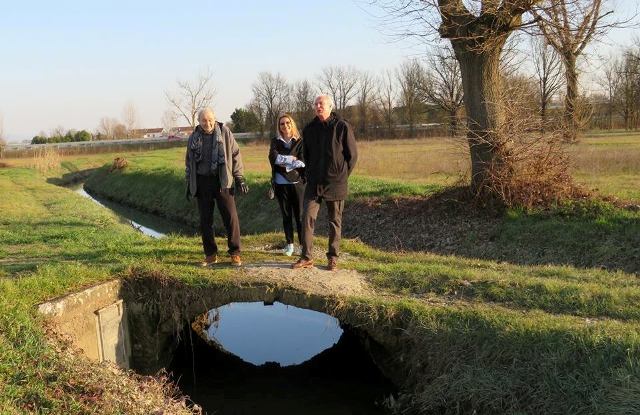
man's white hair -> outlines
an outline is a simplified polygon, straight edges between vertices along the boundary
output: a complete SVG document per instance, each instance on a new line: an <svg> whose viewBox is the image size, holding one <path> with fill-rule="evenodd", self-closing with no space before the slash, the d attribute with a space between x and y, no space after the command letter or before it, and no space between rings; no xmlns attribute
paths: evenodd
<svg viewBox="0 0 640 415"><path fill-rule="evenodd" d="M335 104L331 96L327 94L319 94L314 100L314 104L321 98L325 98L329 105L330 105L331 109L333 109L335 108Z"/></svg>
<svg viewBox="0 0 640 415"><path fill-rule="evenodd" d="M215 113L211 107L205 107L198 112L198 120L200 120L202 115L206 113L211 113L214 117L215 119Z"/></svg>

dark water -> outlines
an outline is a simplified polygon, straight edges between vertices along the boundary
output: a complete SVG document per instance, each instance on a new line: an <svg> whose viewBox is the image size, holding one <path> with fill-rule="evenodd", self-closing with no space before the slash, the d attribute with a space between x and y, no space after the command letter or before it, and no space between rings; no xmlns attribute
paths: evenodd
<svg viewBox="0 0 640 415"><path fill-rule="evenodd" d="M245 355L245 359L251 359L258 355L270 355L258 351L263 348L270 351L276 343L284 349L270 356L284 356L283 365L272 361L258 366L220 348L212 346L191 330L182 336L182 340L169 369L182 391L209 414L239 415L244 414L389 414L382 403L395 392L393 385L384 378L362 345L366 335L345 325L337 343L300 364L290 364L300 358L291 359L286 355L290 352L296 352L296 333L283 331L281 325L298 330L304 312L318 313L308 310L297 309L292 315L295 323L285 322L288 318L277 317L267 325L268 329L266 333L258 327L265 327L264 320L273 318L267 317L249 322L241 332L249 332L253 329L262 333L256 337L248 336L244 342L249 344L250 355ZM315 343L318 349L336 334L330 329L327 337L320 341L307 341L305 348L309 351ZM229 323L228 309L220 314L219 327ZM272 309L271 314L281 314L284 304ZM319 317L310 314L310 321ZM272 341L276 337L280 337L277 342ZM232 343L227 343L226 347L232 347Z"/></svg>
<svg viewBox="0 0 640 415"><path fill-rule="evenodd" d="M70 188L79 194L92 200L99 205L111 210L118 215L121 222L130 225L144 234L154 238L160 238L170 233L176 234L191 235L195 234L194 230L188 226L179 224L159 217L154 215L145 213L119 204L111 201L88 194L84 189L82 184Z"/></svg>

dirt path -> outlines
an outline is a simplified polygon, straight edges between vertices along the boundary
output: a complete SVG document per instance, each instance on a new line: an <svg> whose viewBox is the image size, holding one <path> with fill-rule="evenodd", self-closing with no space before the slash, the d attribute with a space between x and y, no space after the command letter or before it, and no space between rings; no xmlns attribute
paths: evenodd
<svg viewBox="0 0 640 415"><path fill-rule="evenodd" d="M268 281L278 285L289 286L301 291L325 295L348 296L352 295L361 296L373 295L373 290L366 280L365 276L353 270L327 271L325 266L321 265L306 269L292 270L289 263L277 262L273 261L245 265L242 269L242 278L248 282L261 282Z"/></svg>

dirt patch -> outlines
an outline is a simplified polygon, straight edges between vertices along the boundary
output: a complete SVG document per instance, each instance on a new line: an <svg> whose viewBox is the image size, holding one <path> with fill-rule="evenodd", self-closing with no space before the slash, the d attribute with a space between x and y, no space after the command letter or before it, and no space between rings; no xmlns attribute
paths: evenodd
<svg viewBox="0 0 640 415"><path fill-rule="evenodd" d="M598 223L599 202L594 199L579 200L569 207L542 211L527 216L523 214L517 219L511 218L502 210L477 207L464 188L454 188L434 195L389 199L373 198L347 202L343 217L343 237L359 239L369 245L388 251L423 251L446 255L453 255L526 265L540 265L553 264L619 270L634 273L640 272L638 250L633 248L639 242L636 234L629 231L637 226L637 218L612 217L605 226ZM632 212L640 210L636 203L616 203L616 207ZM326 235L328 228L325 215L318 218L318 232ZM576 227L582 228L586 238L576 239ZM601 234L600 238L593 237L597 233Z"/></svg>
<svg viewBox="0 0 640 415"><path fill-rule="evenodd" d="M284 287L290 287L303 292L337 296L369 296L373 291L363 275L353 270L340 270L332 272L327 270L324 264L313 268L292 270L289 263L275 262L264 262L257 264L249 264L244 267L245 271L242 275L244 279L258 282L263 281L268 281Z"/></svg>
<svg viewBox="0 0 640 415"><path fill-rule="evenodd" d="M10 167L10 165L6 163L2 162L0 162L0 168L6 168Z"/></svg>
<svg viewBox="0 0 640 415"><path fill-rule="evenodd" d="M345 210L343 222L343 232L345 236L359 239L366 243L377 247L399 251L430 251L445 254L459 254L462 248L477 240L491 240L502 220L502 212L489 212L476 208L463 189L452 189L452 190L425 197L407 197L392 199L375 198L349 203Z"/></svg>

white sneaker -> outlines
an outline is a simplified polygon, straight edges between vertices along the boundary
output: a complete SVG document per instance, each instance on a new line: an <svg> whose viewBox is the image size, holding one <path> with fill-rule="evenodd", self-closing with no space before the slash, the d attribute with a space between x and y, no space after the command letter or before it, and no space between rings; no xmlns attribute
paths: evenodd
<svg viewBox="0 0 640 415"><path fill-rule="evenodd" d="M287 256L292 256L294 252L294 245L292 244L287 244L284 250L283 249L283 254Z"/></svg>

